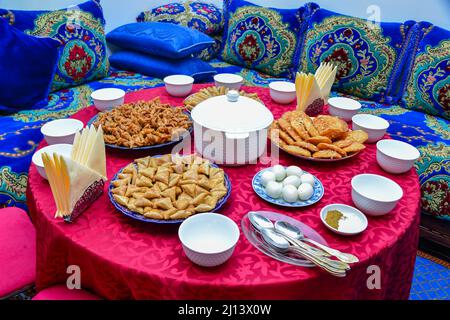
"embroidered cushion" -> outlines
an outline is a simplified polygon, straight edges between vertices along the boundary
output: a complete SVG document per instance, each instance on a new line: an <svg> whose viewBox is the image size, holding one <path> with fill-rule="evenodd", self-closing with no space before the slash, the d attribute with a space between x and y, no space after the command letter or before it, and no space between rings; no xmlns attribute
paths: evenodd
<svg viewBox="0 0 450 320"><path fill-rule="evenodd" d="M133 23L124 25L119 27L107 34L107 38L108 42L124 49L129 49L167 58L176 59L184 58L199 52L208 47L214 44L214 40L208 36L196 30L173 24L157 22L146 22L142 23Z"/></svg>
<svg viewBox="0 0 450 320"><path fill-rule="evenodd" d="M112 66L118 69L136 72L149 76L156 77L162 79L167 76L175 74L182 74L192 76L197 81L212 80L212 76L217 73L209 64L197 58L173 59L168 59L142 53L130 51L120 51L110 56L110 62Z"/></svg>
<svg viewBox="0 0 450 320"><path fill-rule="evenodd" d="M309 3L300 9L302 20L302 30L305 30L295 58L299 65L299 70L314 73L319 66L321 62L331 62L339 66L334 89L344 93L381 102L395 103L399 101L398 86L401 71L405 62L404 57L410 45L411 30L416 22L410 21L403 23L383 23L376 24L363 19L341 15L321 8L316 3Z"/></svg>
<svg viewBox="0 0 450 320"><path fill-rule="evenodd" d="M160 6L148 11L142 12L137 18L137 22L167 22L182 25L202 32L209 35L214 35L222 32L223 28L223 18L222 11L214 5L202 2L191 1L187 1L183 3L171 3Z"/></svg>
<svg viewBox="0 0 450 320"><path fill-rule="evenodd" d="M215 58L220 54L222 47L222 35L216 35L212 37L215 41L213 45L195 54L194 53L194 57L200 58L204 61L209 61Z"/></svg>
<svg viewBox="0 0 450 320"><path fill-rule="evenodd" d="M295 63L293 66L295 52L299 35L300 21L298 14L298 9L280 9L261 7L242 0L224 0L224 10L225 28L223 38L224 48L222 54L222 59L227 62L253 69L275 76L286 77L293 78L293 73L296 68Z"/></svg>
<svg viewBox="0 0 450 320"><path fill-rule="evenodd" d="M421 23L421 31L417 43L415 54L412 58L412 64L409 69L410 71L409 80L403 95L402 104L407 108L424 112L431 115L436 115L450 120L450 31L441 28L427 23Z"/></svg>
<svg viewBox="0 0 450 320"><path fill-rule="evenodd" d="M59 54L60 43L50 38L41 38L28 35L17 29L9 25L6 20L0 18L0 108L0 112L4 113L9 112L15 112L25 109L45 107L47 98L55 71L56 64Z"/></svg>
<svg viewBox="0 0 450 320"><path fill-rule="evenodd" d="M8 11L0 9L0 16L3 16L17 28L31 35L38 36L51 37L58 40L62 43L61 52L52 86L52 92L65 88L78 85L93 80L103 78L108 74L109 67L106 55L106 44L104 30L105 21L103 17L102 9L98 1L92 0L70 8L53 11Z"/></svg>

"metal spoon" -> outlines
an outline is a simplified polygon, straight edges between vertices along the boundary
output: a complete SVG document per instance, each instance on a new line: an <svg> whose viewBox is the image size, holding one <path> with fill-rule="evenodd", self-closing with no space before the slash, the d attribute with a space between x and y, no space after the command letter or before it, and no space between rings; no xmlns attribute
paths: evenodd
<svg viewBox="0 0 450 320"><path fill-rule="evenodd" d="M340 251L321 244L311 239L305 237L301 230L297 227L288 222L284 221L277 221L275 224L275 230L283 234L286 234L295 239L302 241L306 241L314 245L340 260L341 261L347 263L355 263L359 261L357 257L353 255L348 253L344 253Z"/></svg>
<svg viewBox="0 0 450 320"><path fill-rule="evenodd" d="M249 212L249 219L254 228L260 232L263 229L268 229L275 230L275 227L271 220L267 218L256 212ZM288 234L281 232L284 237L290 242L294 245L301 247L304 249L309 251L313 254L320 256L330 256L327 252L308 245L304 243L299 241Z"/></svg>
<svg viewBox="0 0 450 320"><path fill-rule="evenodd" d="M335 268L325 263L318 258L308 253L304 250L299 248L300 247L291 246L287 240L281 235L277 233L271 229L266 229L262 228L261 231L262 236L265 242L271 247L277 251L283 253L294 252L306 258L317 266L331 274L338 277L345 277L346 273L345 269Z"/></svg>
<svg viewBox="0 0 450 320"><path fill-rule="evenodd" d="M276 232L274 225L269 219L256 212L249 212L249 219L254 227L261 233L265 230L270 230L278 236L276 237L282 237L286 241L291 244L298 249L305 251L316 259L321 261L331 267L340 270L348 270L351 268L347 263L335 260L328 259L327 256L329 256L326 252L316 248L308 245L302 242L292 238L290 236L283 233ZM302 257L305 257L305 254L302 254Z"/></svg>

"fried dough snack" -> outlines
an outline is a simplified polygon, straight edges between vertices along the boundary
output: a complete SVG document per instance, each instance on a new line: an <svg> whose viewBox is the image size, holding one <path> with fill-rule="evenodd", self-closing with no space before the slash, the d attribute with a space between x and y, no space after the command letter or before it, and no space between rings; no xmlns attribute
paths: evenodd
<svg viewBox="0 0 450 320"><path fill-rule="evenodd" d="M213 97L222 95L226 95L228 93L229 89L225 87L221 87L211 86L212 87L207 87L200 90L198 92L191 95L184 100L184 105L187 110L191 110L197 105L207 99ZM261 102L257 94L255 93L248 93L242 90L238 92L241 96L245 96L258 101Z"/></svg>
<svg viewBox="0 0 450 320"><path fill-rule="evenodd" d="M186 114L184 114L182 109L172 107L168 104L161 104L159 97L149 101L141 101L134 103L125 104L106 112L100 112L97 120L93 123L95 127L102 126L105 143L132 148L137 147L149 146L168 142L175 139L191 126L191 122Z"/></svg>
<svg viewBox="0 0 450 320"><path fill-rule="evenodd" d="M341 159L347 157L364 149L365 147L363 143L368 139L367 133L361 130L349 130L347 123L337 117L323 115L313 118L310 117L303 112L295 110L284 113L281 118L273 122L269 130L269 136L271 141L287 152L294 155L305 157L320 159Z"/></svg>
<svg viewBox="0 0 450 320"><path fill-rule="evenodd" d="M218 201L224 197L228 192L225 182L225 175L222 169L211 166L209 161L194 155L183 156L167 154L159 158L148 157L137 159L124 168L116 180L111 181L113 198L121 205L148 218L162 220L184 219L196 213L212 211L216 206Z"/></svg>

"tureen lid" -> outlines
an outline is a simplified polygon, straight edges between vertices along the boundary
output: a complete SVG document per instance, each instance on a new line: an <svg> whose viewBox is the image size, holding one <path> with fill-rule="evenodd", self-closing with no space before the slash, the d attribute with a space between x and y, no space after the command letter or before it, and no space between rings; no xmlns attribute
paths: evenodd
<svg viewBox="0 0 450 320"><path fill-rule="evenodd" d="M274 118L271 112L262 103L250 98L244 96L240 96L238 91L234 90L230 90L226 95L218 96L210 98L198 104L191 112L191 116L194 121L200 125L209 129L231 133L247 133L267 128L273 122Z"/></svg>

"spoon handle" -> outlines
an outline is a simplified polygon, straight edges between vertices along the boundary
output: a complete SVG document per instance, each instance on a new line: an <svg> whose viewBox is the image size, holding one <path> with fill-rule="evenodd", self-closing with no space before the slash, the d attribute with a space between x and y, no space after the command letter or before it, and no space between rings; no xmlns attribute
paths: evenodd
<svg viewBox="0 0 450 320"><path fill-rule="evenodd" d="M321 259L317 257L298 247L291 246L290 249L291 251L296 253L307 259L320 268L325 271L326 271L331 274L338 277L345 277L346 275L346 270L341 268L337 268L328 264L328 262L324 261ZM331 260L327 258L326 258L324 259Z"/></svg>
<svg viewBox="0 0 450 320"><path fill-rule="evenodd" d="M321 244L313 240L308 238L304 238L303 240L308 242L312 244L340 260L341 261L347 263L355 263L359 261L357 257L353 255L348 253L344 253L340 251Z"/></svg>
<svg viewBox="0 0 450 320"><path fill-rule="evenodd" d="M317 256L330 257L331 255L325 251L323 250L307 244L306 243L294 238L288 236L284 234L280 234L284 237L294 246L297 246L304 249Z"/></svg>

